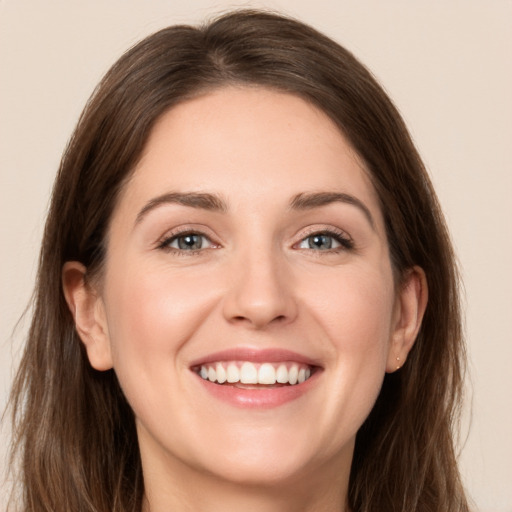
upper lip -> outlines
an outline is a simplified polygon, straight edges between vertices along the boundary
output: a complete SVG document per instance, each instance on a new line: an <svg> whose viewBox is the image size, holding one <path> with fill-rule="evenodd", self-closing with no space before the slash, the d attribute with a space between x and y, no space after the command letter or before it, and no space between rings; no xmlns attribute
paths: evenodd
<svg viewBox="0 0 512 512"><path fill-rule="evenodd" d="M284 349L260 349L248 347L238 347L220 351L206 355L191 362L190 366L195 367L209 363L224 361L245 361L257 363L272 362L283 362L287 361L300 363L312 366L321 366L317 360L296 352Z"/></svg>

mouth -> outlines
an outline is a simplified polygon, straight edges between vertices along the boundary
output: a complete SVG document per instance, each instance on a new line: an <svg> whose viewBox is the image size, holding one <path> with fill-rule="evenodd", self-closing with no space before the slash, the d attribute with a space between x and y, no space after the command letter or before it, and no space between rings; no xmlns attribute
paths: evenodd
<svg viewBox="0 0 512 512"><path fill-rule="evenodd" d="M250 361L221 361L205 363L192 368L202 379L221 386L231 386L243 389L264 389L288 386L295 386L306 382L317 371L318 367L308 364L289 361L285 362L262 362L258 363Z"/></svg>
<svg viewBox="0 0 512 512"><path fill-rule="evenodd" d="M247 408L270 408L277 407L296 400L310 392L318 381L323 369L319 362L297 353L285 350L241 348L236 348L215 353L192 362L190 369L197 377L197 381L202 384L201 388L205 390L209 395L228 403L233 406Z"/></svg>

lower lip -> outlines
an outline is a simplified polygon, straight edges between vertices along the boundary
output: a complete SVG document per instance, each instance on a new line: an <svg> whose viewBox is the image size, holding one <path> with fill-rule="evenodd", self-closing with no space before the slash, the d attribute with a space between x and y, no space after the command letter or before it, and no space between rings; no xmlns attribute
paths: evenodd
<svg viewBox="0 0 512 512"><path fill-rule="evenodd" d="M315 384L321 372L316 370L309 379L300 384L271 388L240 388L229 385L221 385L213 383L196 375L205 390L216 398L237 407L246 408L271 408L278 407L301 397L309 391Z"/></svg>

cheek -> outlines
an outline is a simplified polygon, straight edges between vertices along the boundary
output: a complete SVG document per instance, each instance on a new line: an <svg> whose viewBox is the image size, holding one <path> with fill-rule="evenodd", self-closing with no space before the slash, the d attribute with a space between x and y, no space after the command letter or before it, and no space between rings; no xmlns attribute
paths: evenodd
<svg viewBox="0 0 512 512"><path fill-rule="evenodd" d="M110 340L113 351L114 367L122 365L128 358L136 358L137 365L142 366L147 362L149 371L154 370L153 364L170 360L164 356L173 356L192 336L209 310L211 301L207 293L201 293L198 280L184 277L158 268L154 269L145 268L137 269L132 268L128 271L120 268L109 275L108 289L110 294L107 298L107 314Z"/></svg>
<svg viewBox="0 0 512 512"><path fill-rule="evenodd" d="M152 269L146 265L128 268L128 263L125 268L117 268L108 275L106 303L109 332L114 369L124 393L139 422L153 432L155 425L176 424L177 411L180 411L181 421L186 423L187 404L192 400L182 380L189 370L182 358L182 348L189 345L210 312L214 301L212 294L215 287L205 287L201 294L204 281L198 274L184 276L156 266ZM163 438L170 440L176 435L172 445L179 445L181 429L177 428L175 433L162 434ZM174 392L179 387L180 393Z"/></svg>
<svg viewBox="0 0 512 512"><path fill-rule="evenodd" d="M356 267L341 271L337 274L326 279L321 287L316 283L317 292L313 295L311 310L315 312L318 322L322 324L328 332L329 338L340 357L345 351L366 356L373 353L380 348L386 349L391 335L394 306L395 299L393 282L390 271L386 265L380 265L373 268L364 268ZM314 289L314 283L309 283L309 289Z"/></svg>
<svg viewBox="0 0 512 512"><path fill-rule="evenodd" d="M334 411L347 427L346 431L356 431L370 412L380 390L384 376L392 331L394 304L394 287L389 271L378 269L374 272L347 272L336 281L332 281L329 294L317 294L316 305L312 310L316 311L316 322L322 325L331 353L329 368L333 377L326 398L326 410Z"/></svg>

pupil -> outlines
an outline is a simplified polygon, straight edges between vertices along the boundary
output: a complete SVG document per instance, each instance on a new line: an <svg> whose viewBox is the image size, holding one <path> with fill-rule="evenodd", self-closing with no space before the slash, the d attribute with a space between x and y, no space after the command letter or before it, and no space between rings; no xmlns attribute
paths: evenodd
<svg viewBox="0 0 512 512"><path fill-rule="evenodd" d="M181 236L178 240L178 245L180 249L188 250L192 250L201 249L202 245L201 235L192 234Z"/></svg>
<svg viewBox="0 0 512 512"><path fill-rule="evenodd" d="M314 235L309 238L309 247L313 249L317 249L326 250L332 248L332 238L327 235Z"/></svg>

